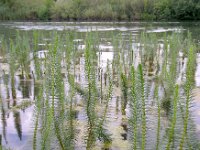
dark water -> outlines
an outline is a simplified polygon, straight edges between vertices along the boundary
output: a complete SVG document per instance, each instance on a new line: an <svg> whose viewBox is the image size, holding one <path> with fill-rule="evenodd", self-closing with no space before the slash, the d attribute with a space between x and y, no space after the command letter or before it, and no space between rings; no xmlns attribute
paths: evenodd
<svg viewBox="0 0 200 150"><path fill-rule="evenodd" d="M122 22L118 23L102 22L86 22L76 23L72 22L68 23L64 22L0 22L0 35L4 38L11 38L15 36L17 31L24 33L30 33L34 30L39 30L44 33L50 31L55 30L62 33L68 30L72 31L78 35L81 34L82 36L87 32L94 31L99 32L101 38L106 41L110 38L110 32L115 33L121 32L124 38L129 38L130 34L137 38L141 32L154 33L160 34L165 33L169 33L169 34L174 32L181 33L186 36L188 31L191 32L193 38L195 42L200 45L200 22L134 22L130 23ZM5 147L13 149L32 149L32 142L34 123L34 105L32 105L32 101L34 101L34 97L37 92L37 89L34 85L33 81L27 81L19 80L19 76L16 76L16 81L18 81L15 87L16 88L17 100L11 100L10 97L11 97L10 92L11 87L6 87L5 80L1 80L0 97L1 101L0 109L1 115L0 130L1 142ZM122 130L126 131L126 126L121 123L122 116L118 114L119 100L117 96L111 100L111 108L109 111L110 119L113 122L108 125L112 126L121 126L122 128L115 130ZM102 54L100 60L102 66L106 66L107 59L112 60L113 58L113 53L109 50L114 48L107 42L100 44L100 48L105 50ZM122 149L127 149L128 145L126 132L120 131L120 133L112 132L113 136L121 135L122 139L121 143L113 142L117 148L120 144ZM198 61L196 75L195 79L196 81L196 87L200 87L200 58L198 54ZM5 62L1 62L1 58L2 54L0 54L0 72L1 78L3 73L2 70L6 70L7 66ZM80 109L78 116L79 120L84 119L84 115L82 114ZM40 43L41 47L44 43L50 39L46 38ZM76 80L81 80L81 70L80 73ZM84 48L84 45L79 45L80 50ZM200 124L200 122L197 118L196 122ZM81 36L80 39L76 39L77 41L81 41ZM42 52L40 57L44 57ZM200 112L196 108L197 113ZM116 94L118 89L115 89ZM115 117L112 115L115 114Z"/></svg>

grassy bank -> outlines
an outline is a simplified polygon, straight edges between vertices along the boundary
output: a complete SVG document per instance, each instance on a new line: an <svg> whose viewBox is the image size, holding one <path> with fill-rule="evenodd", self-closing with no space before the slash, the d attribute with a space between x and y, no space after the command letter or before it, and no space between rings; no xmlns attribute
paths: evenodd
<svg viewBox="0 0 200 150"><path fill-rule="evenodd" d="M129 21L140 20L200 20L200 2L197 0L94 0L34 0L36 1L28 0L0 0L0 20L22 20L26 19L33 20L125 20Z"/></svg>

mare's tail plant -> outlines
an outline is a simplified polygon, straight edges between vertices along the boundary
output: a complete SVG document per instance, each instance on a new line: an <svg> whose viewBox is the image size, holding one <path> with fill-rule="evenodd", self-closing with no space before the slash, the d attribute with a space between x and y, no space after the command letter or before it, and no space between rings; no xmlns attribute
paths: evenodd
<svg viewBox="0 0 200 150"><path fill-rule="evenodd" d="M132 148L135 149L140 149L145 150L146 148L146 138L147 133L146 116L146 102L145 87L145 83L144 78L142 65L140 63L136 72L133 66L131 68L131 99L130 103L131 113L131 117L130 122L132 134ZM141 123L141 127L137 125ZM141 143L141 145L138 144ZM141 135L140 134L141 132ZM140 138L141 137L141 140Z"/></svg>
<svg viewBox="0 0 200 150"><path fill-rule="evenodd" d="M140 64L138 68L139 78L141 93L142 109L142 117L141 115L142 121L142 144L141 149L144 150L146 149L146 109L145 94L145 83L144 78L142 65Z"/></svg>
<svg viewBox="0 0 200 150"><path fill-rule="evenodd" d="M194 78L196 62L196 52L194 46L192 46L189 48L188 55L187 67L186 74L186 81L184 91L185 89L186 98L185 113L184 117L184 121L183 125L184 123L183 132L181 137L180 146L179 144L180 150L182 150L184 147L185 138L187 137L188 126L189 114L189 109L191 101L192 97L191 99L192 93L192 89L194 82Z"/></svg>
<svg viewBox="0 0 200 150"><path fill-rule="evenodd" d="M112 98L113 82L111 76L111 74L109 68L109 63L107 63L107 67L109 82L108 92L106 96L105 102L105 106L102 117L101 118L98 125L98 137L100 140L103 139L104 143L109 143L111 142L111 138L110 137L106 132L106 131L103 126L103 125L106 120L106 116L108 111L109 103L110 99Z"/></svg>
<svg viewBox="0 0 200 150"><path fill-rule="evenodd" d="M172 142L174 142L175 137L175 132L174 134L175 130L175 129L177 118L177 106L179 98L179 86L177 85L176 84L174 93L173 106L173 115L170 130L169 128L168 141L166 148L166 150L170 150L172 147Z"/></svg>
<svg viewBox="0 0 200 150"><path fill-rule="evenodd" d="M128 81L126 80L128 80L125 74L121 72L121 77L122 91L123 95L122 102L122 107L121 105L122 109L122 115L126 115L125 108L126 110L128 99Z"/></svg>
<svg viewBox="0 0 200 150"><path fill-rule="evenodd" d="M130 103L131 107L130 106L132 114L131 119L131 125L132 129L131 129L133 133L132 132L133 136L132 134L133 138L132 136L133 140L132 147L134 150L137 150L137 136L138 132L137 121L138 114L137 113L138 110L137 109L138 103L137 105L136 89L136 85L135 70L133 65L131 68L131 99Z"/></svg>
<svg viewBox="0 0 200 150"><path fill-rule="evenodd" d="M95 130L96 126L96 115L95 110L96 100L95 81L95 77L94 75L95 71L93 69L91 57L91 44L89 40L89 38L87 42L86 40L85 58L85 63L86 75L88 82L88 93L86 105L86 111L88 119L88 126L89 124L88 130L87 145L86 149L91 149L94 145L96 138Z"/></svg>
<svg viewBox="0 0 200 150"><path fill-rule="evenodd" d="M33 52L32 50L33 54L34 68L35 69L34 80L38 79L36 80L38 80L42 78L42 74L41 65L38 56L38 51L37 53L38 49L39 37L39 33L36 31L34 31L33 34L33 46L34 44L33 48ZM34 73L33 69L32 72Z"/></svg>
<svg viewBox="0 0 200 150"><path fill-rule="evenodd" d="M159 98L159 93L158 95L159 90L159 86L156 84L156 85L154 93L155 96L154 96L156 100L157 106L157 115L158 113L157 120L157 124L156 139L156 150L159 150L160 142L160 136L161 122L161 110Z"/></svg>
<svg viewBox="0 0 200 150"><path fill-rule="evenodd" d="M33 140L33 150L36 150L37 148L38 137L38 133L39 119L42 108L43 91L43 87L39 87L39 92L37 96L36 95L35 104L35 123L34 127Z"/></svg>
<svg viewBox="0 0 200 150"><path fill-rule="evenodd" d="M60 77L62 76L61 71L61 67L60 63L61 59L61 55L58 50L59 48L59 38L57 34L56 35L56 36L53 49L51 53L52 60L51 61L51 88L52 106L52 113L54 120L54 125L56 136L60 145L61 150L62 149L66 149L66 146L64 142L63 140L63 136L61 131L60 128L63 125L64 121L64 117L65 111L64 113L65 107L65 101L64 90L64 86L63 79ZM58 111L60 115L56 115L57 110ZM66 137L65 142L68 140ZM71 146L72 145L67 145L67 146ZM55 104L57 104L57 108L56 106Z"/></svg>

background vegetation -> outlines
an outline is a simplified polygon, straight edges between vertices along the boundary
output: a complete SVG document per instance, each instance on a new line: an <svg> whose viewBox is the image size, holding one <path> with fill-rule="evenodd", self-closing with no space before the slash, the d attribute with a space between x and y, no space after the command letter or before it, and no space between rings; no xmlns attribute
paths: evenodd
<svg viewBox="0 0 200 150"><path fill-rule="evenodd" d="M26 19L49 20L131 20L129 21L138 20L200 20L200 0L33 0L0 0L0 20L21 20Z"/></svg>

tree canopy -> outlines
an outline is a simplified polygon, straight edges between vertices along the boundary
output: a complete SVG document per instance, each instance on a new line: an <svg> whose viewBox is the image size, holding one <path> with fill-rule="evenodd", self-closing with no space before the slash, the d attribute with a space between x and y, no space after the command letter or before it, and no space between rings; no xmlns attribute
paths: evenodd
<svg viewBox="0 0 200 150"><path fill-rule="evenodd" d="M60 20L58 19L67 20L71 19L76 20L131 20L129 21L138 20L200 20L200 0L33 0L0 0L0 20L26 19L30 19L49 20L53 19Z"/></svg>

